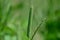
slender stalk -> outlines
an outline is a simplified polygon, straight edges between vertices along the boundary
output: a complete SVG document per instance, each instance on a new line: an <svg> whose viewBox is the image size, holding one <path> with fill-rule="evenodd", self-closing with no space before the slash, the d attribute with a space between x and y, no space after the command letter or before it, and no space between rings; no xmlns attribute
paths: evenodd
<svg viewBox="0 0 60 40"><path fill-rule="evenodd" d="M31 40L33 40L34 37L41 25L42 25L44 21L42 21L37 27L37 28L32 36Z"/></svg>
<svg viewBox="0 0 60 40"><path fill-rule="evenodd" d="M31 20L32 8L30 8L29 15L28 23L27 32L27 37L29 38L30 27L31 21Z"/></svg>
<svg viewBox="0 0 60 40"><path fill-rule="evenodd" d="M1 28L2 26L1 31L2 32L4 32L4 28L7 26L7 19L11 10L10 11L10 8L8 12L5 20L4 23L0 24L2 25ZM5 34L4 35L3 33L2 38L4 40Z"/></svg>
<svg viewBox="0 0 60 40"><path fill-rule="evenodd" d="M7 20L9 15L11 11L11 7L10 7L7 13L6 18L4 22L3 24L2 22L2 28L1 30L2 32L7 24Z"/></svg>

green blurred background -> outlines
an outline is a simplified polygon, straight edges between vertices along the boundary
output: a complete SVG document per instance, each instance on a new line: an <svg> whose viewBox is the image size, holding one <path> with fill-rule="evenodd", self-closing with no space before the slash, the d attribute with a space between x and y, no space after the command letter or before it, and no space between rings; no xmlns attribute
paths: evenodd
<svg viewBox="0 0 60 40"><path fill-rule="evenodd" d="M0 40L60 40L60 0L0 0ZM31 19L30 19L29 18L30 14L29 16L30 8L32 8L31 13ZM30 20L30 28L27 30L28 24L29 22L28 21ZM28 33L26 32L30 29L29 34L29 38L27 35ZM35 36L34 34L35 30L36 32ZM34 36L33 39L31 39L33 35ZM39 25L40 23L41 23L40 27ZM38 28L37 32L36 30ZM42 22L43 20L43 24ZM39 26L39 28L37 27Z"/></svg>

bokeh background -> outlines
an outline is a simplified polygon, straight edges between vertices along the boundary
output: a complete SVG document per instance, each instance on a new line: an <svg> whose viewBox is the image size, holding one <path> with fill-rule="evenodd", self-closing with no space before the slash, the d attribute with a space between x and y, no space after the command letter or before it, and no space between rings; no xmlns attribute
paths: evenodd
<svg viewBox="0 0 60 40"><path fill-rule="evenodd" d="M60 40L60 0L0 0L0 40L30 40L34 34L34 36L32 40ZM27 36L27 32L28 22L29 16L30 8L32 8L31 14L30 25L29 38ZM42 23L39 27L38 31L37 29L35 36L34 33L40 23ZM43 20L43 24L42 22Z"/></svg>

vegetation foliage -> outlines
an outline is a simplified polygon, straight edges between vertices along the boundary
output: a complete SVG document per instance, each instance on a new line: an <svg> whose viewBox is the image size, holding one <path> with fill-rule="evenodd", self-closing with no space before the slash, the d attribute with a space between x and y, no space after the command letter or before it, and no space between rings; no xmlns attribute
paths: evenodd
<svg viewBox="0 0 60 40"><path fill-rule="evenodd" d="M60 40L60 0L0 0L0 40Z"/></svg>

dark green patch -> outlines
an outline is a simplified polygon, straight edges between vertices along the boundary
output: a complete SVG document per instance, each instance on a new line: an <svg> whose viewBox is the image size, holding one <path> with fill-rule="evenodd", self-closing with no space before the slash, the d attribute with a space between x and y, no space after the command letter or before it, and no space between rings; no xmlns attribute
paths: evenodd
<svg viewBox="0 0 60 40"><path fill-rule="evenodd" d="M51 33L55 32L55 25L54 27L55 22L53 21L49 21L46 23L46 27L48 31L49 32L53 32Z"/></svg>
<svg viewBox="0 0 60 40"><path fill-rule="evenodd" d="M58 18L57 23L57 29L60 33L60 18Z"/></svg>
<svg viewBox="0 0 60 40"><path fill-rule="evenodd" d="M12 9L15 10L19 9L23 9L24 5L24 3L20 3L15 6L12 6Z"/></svg>

